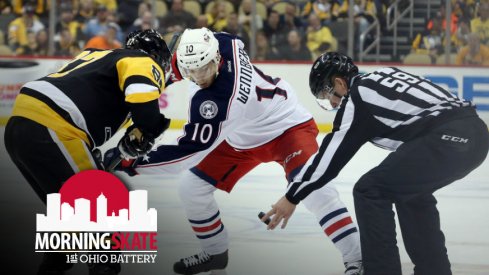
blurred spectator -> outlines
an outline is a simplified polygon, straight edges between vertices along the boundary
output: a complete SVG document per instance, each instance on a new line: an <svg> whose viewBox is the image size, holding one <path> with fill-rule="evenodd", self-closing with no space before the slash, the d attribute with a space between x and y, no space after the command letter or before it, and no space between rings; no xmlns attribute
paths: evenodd
<svg viewBox="0 0 489 275"><path fill-rule="evenodd" d="M55 36L56 34L55 40L59 40L59 37L61 33L61 30L66 29L70 31L71 35L75 40L77 44L84 45L85 41L82 29L82 25L78 21L74 20L74 16L73 9L71 5L61 4L60 11L61 9L59 20L55 27Z"/></svg>
<svg viewBox="0 0 489 275"><path fill-rule="evenodd" d="M278 47L285 44L287 40L287 32L284 28L282 23L280 20L280 16L278 12L274 10L271 10L265 23L263 29L265 35L269 41L269 48L275 51L279 48Z"/></svg>
<svg viewBox="0 0 489 275"><path fill-rule="evenodd" d="M12 12L12 6L9 0L0 0L0 14L11 14Z"/></svg>
<svg viewBox="0 0 489 275"><path fill-rule="evenodd" d="M254 18L252 18L252 7L253 3L252 0L243 0L241 6L241 11L238 17L238 21L242 28L249 34L251 34L251 25L253 20L254 22L257 30L261 30L263 27L263 18L257 13L256 13Z"/></svg>
<svg viewBox="0 0 489 275"><path fill-rule="evenodd" d="M258 31L256 35L256 53L255 60L261 61L272 60L276 60L280 59L280 57L278 51L269 47L268 39L263 31Z"/></svg>
<svg viewBox="0 0 489 275"><path fill-rule="evenodd" d="M196 20L195 28L200 28L204 27L208 28L208 19L206 15L204 14L202 14L198 16Z"/></svg>
<svg viewBox="0 0 489 275"><path fill-rule="evenodd" d="M80 7L75 17L75 20L81 24L83 29L88 21L94 17L96 12L95 7L94 0L80 0Z"/></svg>
<svg viewBox="0 0 489 275"><path fill-rule="evenodd" d="M302 38L297 30L291 30L288 34L287 41L289 42L285 46L280 48L280 54L282 59L289 60L303 60L311 61L311 54L307 47L302 42Z"/></svg>
<svg viewBox="0 0 489 275"><path fill-rule="evenodd" d="M117 26L117 30L116 37L119 41L123 41L124 37L123 33L119 26L115 22L116 20L114 15L108 11L105 6L98 6L97 9L96 17L88 21L88 22L85 26L84 33L87 40L97 35L102 33L106 33L107 26L111 23L113 23L112 26Z"/></svg>
<svg viewBox="0 0 489 275"><path fill-rule="evenodd" d="M377 18L379 22L380 27L383 33L386 29L386 11L390 3L390 0L373 0L376 12L375 13Z"/></svg>
<svg viewBox="0 0 489 275"><path fill-rule="evenodd" d="M437 17L431 21L431 25L425 30L424 34L417 34L417 35L412 44L412 52L423 54L428 54L431 58L433 63L435 63L436 59L440 54L444 53L445 37L445 32L442 27L441 18ZM456 50L454 46L452 49Z"/></svg>
<svg viewBox="0 0 489 275"><path fill-rule="evenodd" d="M332 34L329 28L325 26L322 26L319 17L315 14L310 14L308 19L309 25L306 32L307 34L307 46L312 55L312 59L315 60L318 56L324 52L329 51L336 51L337 47L337 41Z"/></svg>
<svg viewBox="0 0 489 275"><path fill-rule="evenodd" d="M117 10L117 1L115 0L95 0L95 2L97 5L98 6L105 6L111 13L115 13Z"/></svg>
<svg viewBox="0 0 489 275"><path fill-rule="evenodd" d="M450 38L450 42L454 47L455 50L457 46L460 41L458 41L457 33L458 33L459 20L461 19L456 14L454 9L452 9L452 11L450 21L450 31L451 35ZM444 3L441 4L440 9L436 14L434 18L428 21L427 28L429 32L433 27L434 21L435 20L437 20L441 22L441 31L445 33L446 28L447 30L446 13L446 8ZM454 1L452 0L452 4ZM445 36L444 34L443 37Z"/></svg>
<svg viewBox="0 0 489 275"><path fill-rule="evenodd" d="M477 33L470 33L468 36L468 42L467 46L462 47L456 57L455 64L460 65L478 65L489 66L489 47L486 46L480 43L480 39Z"/></svg>
<svg viewBox="0 0 489 275"><path fill-rule="evenodd" d="M44 30L39 31L36 36L36 45L37 43L36 55L45 56L47 56L49 53L49 38L47 30L44 29Z"/></svg>
<svg viewBox="0 0 489 275"><path fill-rule="evenodd" d="M232 4L235 11L238 11L240 6L242 2L242 0L226 0Z"/></svg>
<svg viewBox="0 0 489 275"><path fill-rule="evenodd" d="M349 1L343 1L341 5L336 1L328 0L317 0L313 1L308 1L304 7L301 16L305 18L309 18L309 15L313 14L317 15L322 23L326 23L334 20L342 14L348 12L348 7L345 9L344 5Z"/></svg>
<svg viewBox="0 0 489 275"><path fill-rule="evenodd" d="M156 29L160 26L160 22L159 21L153 13L153 9L149 3L142 2L139 6L138 9L138 17L134 20L133 25L137 25L141 22L143 21L150 24ZM151 18L154 20L149 20L149 18ZM151 17L147 16L151 14Z"/></svg>
<svg viewBox="0 0 489 275"><path fill-rule="evenodd" d="M157 29L158 29L159 25L159 21L155 18L150 10L143 12L143 14L135 20L132 26L128 29L127 33L129 33L136 30Z"/></svg>
<svg viewBox="0 0 489 275"><path fill-rule="evenodd" d="M452 8L453 12L459 19L464 18L472 18L473 16L474 5L469 3L474 1L460 0L452 0Z"/></svg>
<svg viewBox="0 0 489 275"><path fill-rule="evenodd" d="M271 10L271 9L275 3L283 1L281 0L260 0L260 2L264 3L267 8L267 10Z"/></svg>
<svg viewBox="0 0 489 275"><path fill-rule="evenodd" d="M0 30L0 56L10 56L14 54L12 50L5 44L5 37L4 33Z"/></svg>
<svg viewBox="0 0 489 275"><path fill-rule="evenodd" d="M226 10L226 5L224 1L218 0L213 2L215 3L214 4L210 12L205 15L208 17L208 24L210 29L217 32L222 31L222 30L227 24L227 18L228 14Z"/></svg>
<svg viewBox="0 0 489 275"><path fill-rule="evenodd" d="M303 29L304 25L301 19L297 14L297 6L293 3L287 3L284 14L280 15L280 19L283 23L284 25L284 29L289 31L293 29L297 29L301 32L305 31Z"/></svg>
<svg viewBox="0 0 489 275"><path fill-rule="evenodd" d="M447 25L446 20L446 8L444 3L443 2L440 8L440 9L436 14L436 19L441 21L442 30L445 30ZM455 13L453 9L452 10L450 22L450 30L452 35L456 33L458 25L458 21L459 19L457 15ZM427 27L429 31L433 26L433 20L435 19L431 19L428 23Z"/></svg>
<svg viewBox="0 0 489 275"><path fill-rule="evenodd" d="M36 54L37 46L36 38L36 34L32 32L28 32L27 35L27 44L24 45L20 47L17 51L20 55L33 56L37 55Z"/></svg>
<svg viewBox="0 0 489 275"><path fill-rule="evenodd" d="M357 32L357 37L359 37L361 33L363 33L369 26L369 25L375 21L376 14L375 7L373 3L373 2L366 0L355 0L353 9L354 13L354 20L358 27Z"/></svg>
<svg viewBox="0 0 489 275"><path fill-rule="evenodd" d="M96 10L96 13L95 18L90 19L86 24L85 27L84 32L87 39L89 39L105 31L106 28L109 21L108 22L108 17L109 13L107 7L103 6L98 6Z"/></svg>
<svg viewBox="0 0 489 275"><path fill-rule="evenodd" d="M21 50L22 51L22 55L33 56L44 56L48 55L48 36L46 31L45 30L41 30L36 34L32 32L28 32L27 36L28 42L28 44L23 46Z"/></svg>
<svg viewBox="0 0 489 275"><path fill-rule="evenodd" d="M114 49L121 48L121 44L122 43L117 40L118 25L114 23L110 22L112 23L109 23L105 31L105 32L90 39L85 46L85 48L109 49Z"/></svg>
<svg viewBox="0 0 489 275"><path fill-rule="evenodd" d="M160 21L160 25L162 29L162 33L180 32L187 28L193 28L195 24L196 20L193 14L183 9L183 0L173 0L170 10Z"/></svg>
<svg viewBox="0 0 489 275"><path fill-rule="evenodd" d="M10 47L18 54L23 54L23 47L27 46L28 42L28 36L27 38L29 32L35 34L44 29L44 26L34 14L34 7L30 5L25 5L23 10L23 15L10 23L9 25L8 42Z"/></svg>
<svg viewBox="0 0 489 275"><path fill-rule="evenodd" d="M471 32L477 33L479 36L481 44L482 43L486 45L486 46L489 45L489 2L485 1L486 2L480 2L478 11L479 15L479 16L471 20L470 25L471 23Z"/></svg>
<svg viewBox="0 0 489 275"><path fill-rule="evenodd" d="M122 30L117 22L119 21L119 15L116 13L109 12L107 19L108 23L114 23L116 24L118 28L118 36L119 41L122 41L125 37L122 33ZM122 34L122 36L119 36L119 35L121 35Z"/></svg>
<svg viewBox="0 0 489 275"><path fill-rule="evenodd" d="M467 45L468 35L470 32L470 20L469 20L465 18L460 18L459 21L456 34L455 35L455 46L457 47L457 51L461 49L462 47Z"/></svg>
<svg viewBox="0 0 489 275"><path fill-rule="evenodd" d="M245 49L249 49L249 45L250 41L248 32L244 30L242 25L240 25L238 20L238 16L235 12L231 12L233 13L230 13L227 20L227 24L223 31L237 36L241 38L241 39L245 45Z"/></svg>
<svg viewBox="0 0 489 275"><path fill-rule="evenodd" d="M142 13L138 11L140 10L141 5L147 6L144 8L149 11L152 8L149 8L149 4L145 2L141 2L141 0L125 0L119 2L118 11L118 13L120 16L119 24L123 31L127 33L127 31L132 25L135 19L136 20Z"/></svg>
<svg viewBox="0 0 489 275"><path fill-rule="evenodd" d="M70 30L65 28L66 29L62 29L60 33L60 37L59 41L55 42L55 50L54 55L57 56L72 57L78 55L81 51L81 49L72 36Z"/></svg>
<svg viewBox="0 0 489 275"><path fill-rule="evenodd" d="M49 7L50 5L50 1L46 0L12 0L11 2L15 14L20 15L22 15L23 11L23 6L28 5L32 6L35 14L41 17L41 16L46 17L48 16Z"/></svg>

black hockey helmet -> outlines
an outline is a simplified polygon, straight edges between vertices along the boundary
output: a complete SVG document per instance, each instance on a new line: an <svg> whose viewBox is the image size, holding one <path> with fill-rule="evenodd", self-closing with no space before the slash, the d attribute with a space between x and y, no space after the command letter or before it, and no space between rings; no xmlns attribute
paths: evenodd
<svg viewBox="0 0 489 275"><path fill-rule="evenodd" d="M314 63L311 70L309 78L309 84L312 94L316 97L322 91L326 88L331 89L333 85L332 80L333 76L337 76L341 77L345 79L348 86L352 77L358 74L358 67L354 64L352 59L349 57L340 53L334 52L326 52L319 56Z"/></svg>
<svg viewBox="0 0 489 275"><path fill-rule="evenodd" d="M146 53L154 58L157 63L161 64L162 68L166 68L169 66L171 58L171 53L165 41L160 33L153 29L146 30L139 30L129 33L126 39L124 48L129 49L133 49L140 50Z"/></svg>

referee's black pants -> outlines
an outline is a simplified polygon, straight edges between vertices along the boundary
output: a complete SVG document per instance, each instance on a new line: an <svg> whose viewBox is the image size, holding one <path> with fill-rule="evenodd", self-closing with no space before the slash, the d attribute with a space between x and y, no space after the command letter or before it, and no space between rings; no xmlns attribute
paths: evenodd
<svg viewBox="0 0 489 275"><path fill-rule="evenodd" d="M452 275L445 245L445 239L440 227L440 220L433 192L455 181L464 177L483 162L487 155L489 147L489 135L487 125L476 116L444 123L426 134L402 145L379 165L361 177L354 187L354 200L361 241L363 260L366 275L402 275L399 253L396 243L395 219L392 205L395 205L406 250L415 266L414 275Z"/></svg>
<svg viewBox="0 0 489 275"><path fill-rule="evenodd" d="M38 123L23 117L14 116L10 118L6 126L4 136L5 145L8 153L14 163L42 201L46 203L46 195L50 193L57 193L64 182L79 171L95 169L101 169L100 164L96 161L86 143L82 140L58 133Z"/></svg>

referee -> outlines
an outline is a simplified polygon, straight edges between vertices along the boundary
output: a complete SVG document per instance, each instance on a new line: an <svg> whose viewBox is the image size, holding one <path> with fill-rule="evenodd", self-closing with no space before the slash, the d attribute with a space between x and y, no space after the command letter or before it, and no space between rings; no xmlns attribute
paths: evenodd
<svg viewBox="0 0 489 275"><path fill-rule="evenodd" d="M333 180L364 143L370 142L379 147L392 151L379 165L363 175L355 185L353 192L356 212L360 233L365 275L401 275L400 258L396 242L395 219L391 204L395 205L406 250L415 266L415 275L452 275L445 245L445 239L440 227L440 220L433 192L464 177L481 164L487 156L489 145L489 135L487 126L478 116L472 103L459 98L426 79L395 68L383 68L369 74L361 75L350 57L334 52L326 52L314 62L310 75L310 87L319 104L326 109L338 108L332 132L325 137L319 150L288 186L287 192L261 220L274 216L268 228L273 229L284 220L281 228L285 227L297 204L312 192Z"/></svg>

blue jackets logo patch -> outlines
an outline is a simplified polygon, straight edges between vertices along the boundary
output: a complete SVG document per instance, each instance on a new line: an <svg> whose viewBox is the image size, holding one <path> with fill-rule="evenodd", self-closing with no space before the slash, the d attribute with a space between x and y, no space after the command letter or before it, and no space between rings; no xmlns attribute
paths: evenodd
<svg viewBox="0 0 489 275"><path fill-rule="evenodd" d="M217 115L218 111L218 107L216 103L212 101L208 100L202 103L199 108L201 116L206 119L211 119L215 117Z"/></svg>

